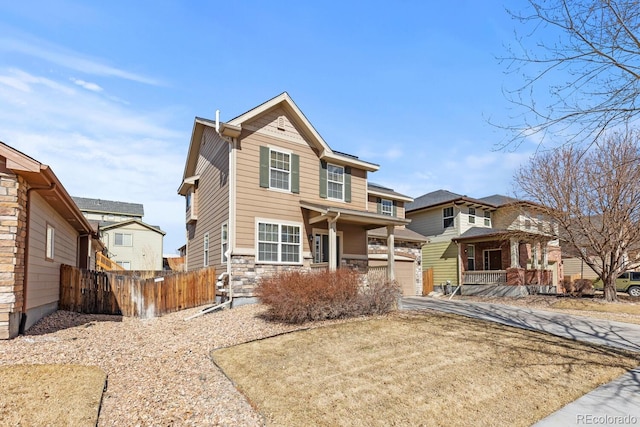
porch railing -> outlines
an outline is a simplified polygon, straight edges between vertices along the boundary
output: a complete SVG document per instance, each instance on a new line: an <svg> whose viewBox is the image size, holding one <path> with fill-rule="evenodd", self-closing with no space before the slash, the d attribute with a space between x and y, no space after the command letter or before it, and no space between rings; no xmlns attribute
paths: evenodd
<svg viewBox="0 0 640 427"><path fill-rule="evenodd" d="M507 275L506 270L486 270L484 271L467 271L463 273L463 284L486 284L507 285Z"/></svg>

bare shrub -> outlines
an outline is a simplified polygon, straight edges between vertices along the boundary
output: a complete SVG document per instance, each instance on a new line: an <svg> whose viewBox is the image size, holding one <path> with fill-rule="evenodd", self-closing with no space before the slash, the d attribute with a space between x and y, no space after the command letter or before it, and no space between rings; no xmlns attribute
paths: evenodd
<svg viewBox="0 0 640 427"><path fill-rule="evenodd" d="M592 280L586 279L576 279L573 284L574 288L574 292L579 295L593 295L594 293L593 283Z"/></svg>
<svg viewBox="0 0 640 427"><path fill-rule="evenodd" d="M360 294L360 314L382 314L387 313L397 308L397 301L403 295L399 284L395 281L378 280L369 284L369 286L363 289Z"/></svg>
<svg viewBox="0 0 640 427"><path fill-rule="evenodd" d="M284 272L268 278L263 278L256 287L255 293L259 300L269 308L266 315L269 319L292 323L302 323L310 321L350 317L366 314L377 314L387 312L394 309L399 295L399 288L397 284L383 282L371 284L364 288L360 286L360 278L357 272L345 269L341 269L334 272L325 271L319 272Z"/></svg>

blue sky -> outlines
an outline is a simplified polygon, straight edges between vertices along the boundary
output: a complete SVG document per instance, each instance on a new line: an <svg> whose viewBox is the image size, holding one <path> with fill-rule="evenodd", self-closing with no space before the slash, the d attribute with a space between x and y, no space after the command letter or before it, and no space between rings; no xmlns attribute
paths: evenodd
<svg viewBox="0 0 640 427"><path fill-rule="evenodd" d="M525 143L513 152L497 151L496 146L508 136L487 121L508 122L512 107L502 94L503 87L517 87L517 76L507 74L495 57L503 55L517 25L504 10L503 1L296 2L292 1L118 1L42 1L0 2L0 140L51 166L71 195L143 203L146 221L166 230L165 253L172 253L184 243L184 202L178 193L195 115L212 119L219 108L224 122L286 90L332 148L381 165L369 180L414 197L440 188L475 197L512 193L512 174L532 153L536 145ZM517 10L524 0L513 0L508 6Z"/></svg>

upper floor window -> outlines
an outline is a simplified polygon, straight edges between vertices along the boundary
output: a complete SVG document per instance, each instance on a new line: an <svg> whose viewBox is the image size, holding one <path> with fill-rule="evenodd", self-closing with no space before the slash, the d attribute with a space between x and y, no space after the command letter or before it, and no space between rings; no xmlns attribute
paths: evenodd
<svg viewBox="0 0 640 427"><path fill-rule="evenodd" d="M270 187L290 191L290 154L274 150L270 150Z"/></svg>
<svg viewBox="0 0 640 427"><path fill-rule="evenodd" d="M48 260L53 260L55 255L55 229L52 225L48 224L46 226L46 241L45 258Z"/></svg>
<svg viewBox="0 0 640 427"><path fill-rule="evenodd" d="M328 198L343 200L344 198L344 167L330 164L327 164L327 194Z"/></svg>
<svg viewBox="0 0 640 427"><path fill-rule="evenodd" d="M130 270L131 269L131 265L130 261L116 261L116 264L120 266L126 270Z"/></svg>
<svg viewBox="0 0 640 427"><path fill-rule="evenodd" d="M484 225L490 227L491 225L491 212L489 211L485 211L484 214Z"/></svg>
<svg viewBox="0 0 640 427"><path fill-rule="evenodd" d="M131 234L119 233L115 233L114 238L114 245L117 246L132 246L132 236Z"/></svg>
<svg viewBox="0 0 640 427"><path fill-rule="evenodd" d="M258 230L257 240L258 252L258 261L263 262L286 263L300 263L302 250L301 237L301 226L297 225L284 224L275 222L271 223L265 222L258 222L257 226Z"/></svg>
<svg viewBox="0 0 640 427"><path fill-rule="evenodd" d="M443 208L443 227L446 228L453 227L454 225L454 218L453 207L446 207L448 208Z"/></svg>
<svg viewBox="0 0 640 427"><path fill-rule="evenodd" d="M259 175L260 187L292 192L293 193L299 193L299 155L266 146L261 146L260 149Z"/></svg>
<svg viewBox="0 0 640 427"><path fill-rule="evenodd" d="M384 216L385 215L393 216L393 203L391 200L383 199L381 201L381 212Z"/></svg>
<svg viewBox="0 0 640 427"><path fill-rule="evenodd" d="M185 197L186 205L186 209L189 210L191 206L191 200L192 194L190 190L186 195Z"/></svg>
<svg viewBox="0 0 640 427"><path fill-rule="evenodd" d="M476 223L475 222L475 218L476 212L475 208L471 207L470 206L469 211L468 222L472 224Z"/></svg>

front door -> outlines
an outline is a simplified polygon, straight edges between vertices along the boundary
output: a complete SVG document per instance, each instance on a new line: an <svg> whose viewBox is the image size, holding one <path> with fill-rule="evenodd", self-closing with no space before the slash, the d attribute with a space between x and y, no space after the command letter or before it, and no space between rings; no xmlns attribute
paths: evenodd
<svg viewBox="0 0 640 427"><path fill-rule="evenodd" d="M500 248L495 250L484 250L484 270L502 270L502 252Z"/></svg>
<svg viewBox="0 0 640 427"><path fill-rule="evenodd" d="M314 263L329 263L329 238L328 234L316 234L314 237ZM336 261L336 266L340 269L340 261L341 245L340 247L341 240L339 234L336 237L336 246L337 250L335 255Z"/></svg>

